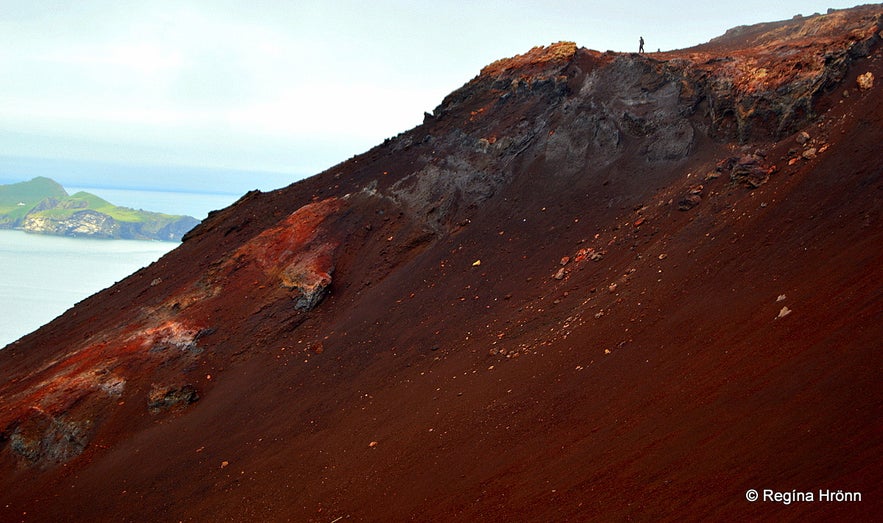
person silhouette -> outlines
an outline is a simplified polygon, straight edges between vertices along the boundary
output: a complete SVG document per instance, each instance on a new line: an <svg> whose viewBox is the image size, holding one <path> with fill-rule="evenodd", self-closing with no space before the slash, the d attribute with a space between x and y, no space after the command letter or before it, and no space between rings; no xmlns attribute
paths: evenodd
<svg viewBox="0 0 883 523"><path fill-rule="evenodd" d="M644 40L642 36L639 39L639 53L644 53Z"/></svg>

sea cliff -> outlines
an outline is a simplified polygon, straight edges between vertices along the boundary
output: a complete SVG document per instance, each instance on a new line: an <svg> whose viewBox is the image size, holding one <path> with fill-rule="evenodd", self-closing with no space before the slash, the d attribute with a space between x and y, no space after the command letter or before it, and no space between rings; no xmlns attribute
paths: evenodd
<svg viewBox="0 0 883 523"><path fill-rule="evenodd" d="M116 206L88 192L78 192L70 196L60 184L48 178L40 177L25 182L0 186L0 229L20 229L26 232L73 237L83 237L107 239L131 239L173 241L180 241L181 237L198 224L199 220L190 216L172 215Z"/></svg>

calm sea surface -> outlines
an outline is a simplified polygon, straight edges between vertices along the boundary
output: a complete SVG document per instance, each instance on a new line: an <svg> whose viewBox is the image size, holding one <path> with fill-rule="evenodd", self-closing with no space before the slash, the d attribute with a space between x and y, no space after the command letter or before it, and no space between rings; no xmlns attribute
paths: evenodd
<svg viewBox="0 0 883 523"><path fill-rule="evenodd" d="M50 321L83 299L109 286L155 261L180 244L171 242L78 239L30 234L20 231L0 230L0 348ZM185 193L90 188L84 189L117 205L173 214L187 214L203 220L210 210L223 208L238 199L238 195ZM82 189L65 187L71 194Z"/></svg>

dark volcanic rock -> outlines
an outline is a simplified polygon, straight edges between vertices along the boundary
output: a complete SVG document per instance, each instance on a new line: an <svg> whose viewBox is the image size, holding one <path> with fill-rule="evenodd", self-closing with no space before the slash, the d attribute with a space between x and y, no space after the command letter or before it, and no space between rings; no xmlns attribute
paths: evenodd
<svg viewBox="0 0 883 523"><path fill-rule="evenodd" d="M32 410L11 432L9 439L9 446L12 452L30 464L44 466L53 465L66 462L80 454L85 448L89 438L90 420L69 420L63 417L59 418L49 416L37 410Z"/></svg>
<svg viewBox="0 0 883 523"><path fill-rule="evenodd" d="M883 75L880 37L882 6L866 7L745 28L693 49L647 55L600 53L560 43L496 62L449 96L417 127L323 173L271 193L251 192L227 209L213 213L173 252L0 352L0 520L65 521L71 519L327 521L633 520L874 520L883 494L878 423L883 394L879 386L880 293L883 235L880 200L883 101L877 84L861 91L855 82L863 74ZM835 488L862 493L862 503L749 503L744 496L749 488L781 490ZM175 416L150 413L187 406Z"/></svg>
<svg viewBox="0 0 883 523"><path fill-rule="evenodd" d="M775 171L775 167L763 165L763 158L756 155L747 155L739 158L734 158L729 161L731 165L730 170L730 177L733 182L739 183L753 189L759 187L768 181L771 174Z"/></svg>
<svg viewBox="0 0 883 523"><path fill-rule="evenodd" d="M182 385L153 385L148 395L147 405L149 410L155 413L177 407L181 406L185 406L198 401L199 397L197 390L192 384L184 384Z"/></svg>
<svg viewBox="0 0 883 523"><path fill-rule="evenodd" d="M682 211L686 211L691 209L697 205L702 201L701 195L704 188L701 184L690 188L685 196L680 201L677 208Z"/></svg>

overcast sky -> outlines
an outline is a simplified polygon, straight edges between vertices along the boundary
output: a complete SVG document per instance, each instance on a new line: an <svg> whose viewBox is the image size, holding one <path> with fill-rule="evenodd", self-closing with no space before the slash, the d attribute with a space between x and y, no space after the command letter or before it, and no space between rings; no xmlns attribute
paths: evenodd
<svg viewBox="0 0 883 523"><path fill-rule="evenodd" d="M476 75L487 63L564 39L597 50L636 51L638 36L644 36L647 50L683 48L702 43L734 26L785 19L855 4L812 0L666 1L514 1L446 2L442 0L375 1L77 0L0 0L0 155L277 171L301 176L313 174L416 125L449 93Z"/></svg>

